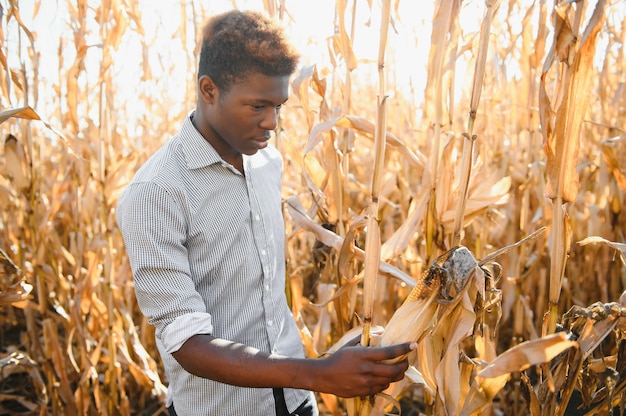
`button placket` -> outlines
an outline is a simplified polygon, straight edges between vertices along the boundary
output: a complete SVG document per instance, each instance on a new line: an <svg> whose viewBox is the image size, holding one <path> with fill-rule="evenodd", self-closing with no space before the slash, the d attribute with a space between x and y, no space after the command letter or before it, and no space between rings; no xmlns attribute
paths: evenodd
<svg viewBox="0 0 626 416"><path fill-rule="evenodd" d="M263 289L262 298L263 308L265 316L266 332L268 336L270 344L273 348L278 338L280 330L279 320L276 320L275 300L272 290L273 272L273 267L270 260L271 249L268 245L268 237L265 232L271 231L264 228L270 224L265 224L259 199L260 195L256 194L263 188L257 186L252 174L246 176L250 198L250 204L254 239L256 244L261 264L263 274L262 279L262 285Z"/></svg>

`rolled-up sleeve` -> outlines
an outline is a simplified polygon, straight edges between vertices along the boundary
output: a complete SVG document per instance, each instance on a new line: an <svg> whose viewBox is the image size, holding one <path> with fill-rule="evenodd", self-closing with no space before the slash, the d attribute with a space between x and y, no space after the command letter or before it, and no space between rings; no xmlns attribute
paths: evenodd
<svg viewBox="0 0 626 416"><path fill-rule="evenodd" d="M191 275L187 249L185 244L187 236L186 206L182 194L178 194L175 188L168 189L162 185L149 182L138 182L129 186L118 202L117 219L124 241L132 270L137 300L142 312L155 327L156 336L168 353L176 352L188 338L197 334L210 334L213 329L210 315L201 296L196 290L194 281Z"/></svg>

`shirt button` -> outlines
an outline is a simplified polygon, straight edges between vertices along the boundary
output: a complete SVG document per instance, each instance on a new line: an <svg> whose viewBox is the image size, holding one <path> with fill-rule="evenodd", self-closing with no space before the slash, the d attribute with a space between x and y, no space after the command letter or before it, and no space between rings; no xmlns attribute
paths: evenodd
<svg viewBox="0 0 626 416"><path fill-rule="evenodd" d="M268 291L270 290L270 286L269 285L265 285L265 290Z"/></svg>
<svg viewBox="0 0 626 416"><path fill-rule="evenodd" d="M262 249L264 250L261 250L261 254L264 255L266 255L266 250Z"/></svg>
<svg viewBox="0 0 626 416"><path fill-rule="evenodd" d="M272 320L268 320L267 323L268 326L272 326L273 325L273 321Z"/></svg>
<svg viewBox="0 0 626 416"><path fill-rule="evenodd" d="M260 217L257 213L254 218L256 219L254 220L258 220L256 221L260 220Z"/></svg>

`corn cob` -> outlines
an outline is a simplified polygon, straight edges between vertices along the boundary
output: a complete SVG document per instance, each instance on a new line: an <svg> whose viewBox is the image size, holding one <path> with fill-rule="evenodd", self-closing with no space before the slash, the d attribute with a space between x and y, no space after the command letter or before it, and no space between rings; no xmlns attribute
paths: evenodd
<svg viewBox="0 0 626 416"><path fill-rule="evenodd" d="M438 267L434 267L434 265L422 273L416 284L411 291L403 303L405 304L430 297L433 291L438 290L441 283L441 272Z"/></svg>
<svg viewBox="0 0 626 416"><path fill-rule="evenodd" d="M451 303L463 289L469 281L478 263L467 248L460 246L452 249L437 258L429 268L422 273L415 286L402 304L394 313L387 325L381 339L381 345L390 345L403 342L419 341L432 325L433 318L436 312L438 303Z"/></svg>

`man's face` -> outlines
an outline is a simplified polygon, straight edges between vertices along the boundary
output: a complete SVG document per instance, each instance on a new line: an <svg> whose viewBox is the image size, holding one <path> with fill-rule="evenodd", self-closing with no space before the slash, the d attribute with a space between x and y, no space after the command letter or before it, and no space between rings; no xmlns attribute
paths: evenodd
<svg viewBox="0 0 626 416"><path fill-rule="evenodd" d="M239 82L234 83L228 91L217 90L212 100L205 100L203 104L203 110L208 126L201 126L201 132L223 158L232 163L232 158L238 158L243 154L250 155L267 146L271 131L276 128L278 112L288 97L289 76L268 76L258 73L251 73Z"/></svg>

